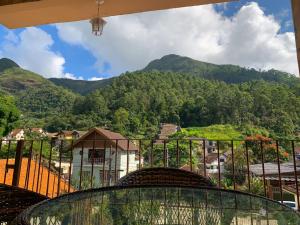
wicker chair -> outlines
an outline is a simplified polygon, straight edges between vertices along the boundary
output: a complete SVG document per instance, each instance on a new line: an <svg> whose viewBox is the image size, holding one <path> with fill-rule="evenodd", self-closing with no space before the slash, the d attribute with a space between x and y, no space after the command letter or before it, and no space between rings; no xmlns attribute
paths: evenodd
<svg viewBox="0 0 300 225"><path fill-rule="evenodd" d="M46 197L30 191L16 187L0 184L0 224L10 224L17 215L27 208L33 205L46 199L48 199Z"/></svg>
<svg viewBox="0 0 300 225"><path fill-rule="evenodd" d="M187 171L179 169L169 168L147 168L143 169L130 173L122 178L117 182L117 186L134 186L153 185L172 186L172 185L176 186L185 187L189 186L190 187L213 187L215 186L209 179L192 172Z"/></svg>

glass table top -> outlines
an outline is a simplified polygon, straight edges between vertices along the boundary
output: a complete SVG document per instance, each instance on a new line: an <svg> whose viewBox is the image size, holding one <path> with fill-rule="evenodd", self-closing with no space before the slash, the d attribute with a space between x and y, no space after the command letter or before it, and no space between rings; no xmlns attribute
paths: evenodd
<svg viewBox="0 0 300 225"><path fill-rule="evenodd" d="M124 188L116 187L104 188L88 191L74 193L44 202L29 209L19 216L20 224L31 225L46 225L51 224L74 225L154 225L177 225L181 224L194 225L300 225L300 217L297 212L277 202L245 193L209 188L167 187L151 186L153 187L136 187Z"/></svg>

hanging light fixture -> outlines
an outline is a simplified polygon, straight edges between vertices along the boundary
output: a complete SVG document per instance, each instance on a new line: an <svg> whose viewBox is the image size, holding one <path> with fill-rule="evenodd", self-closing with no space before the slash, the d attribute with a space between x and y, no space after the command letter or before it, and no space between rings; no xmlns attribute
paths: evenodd
<svg viewBox="0 0 300 225"><path fill-rule="evenodd" d="M106 23L106 21L101 17L100 16L100 4L101 6L104 2L104 0L96 0L96 1L98 8L97 17L90 20L90 22L92 25L92 33L97 36L101 36L103 32L103 29Z"/></svg>

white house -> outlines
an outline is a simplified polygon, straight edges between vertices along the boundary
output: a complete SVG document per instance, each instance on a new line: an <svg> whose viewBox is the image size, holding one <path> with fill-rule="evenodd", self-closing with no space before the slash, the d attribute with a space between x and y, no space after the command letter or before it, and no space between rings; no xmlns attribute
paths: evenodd
<svg viewBox="0 0 300 225"><path fill-rule="evenodd" d="M218 174L219 172L219 161L220 163L220 173L222 174L224 171L224 164L226 161L226 156L224 154L220 154L219 158L221 158L218 161L218 154L216 153L212 153L208 155L207 154L205 161L206 159L206 170L207 174Z"/></svg>
<svg viewBox="0 0 300 225"><path fill-rule="evenodd" d="M124 176L128 173L137 170L139 165L138 148L135 144L128 140L120 134L101 128L93 128L76 141L73 146L72 180L77 186L81 176L82 183L90 183L91 179L94 187L98 187L104 185L104 186L115 183L115 181Z"/></svg>
<svg viewBox="0 0 300 225"><path fill-rule="evenodd" d="M199 146L202 151L203 147L203 144L205 144L205 151L206 155L208 155L212 153L217 153L217 142L215 141L209 140L205 138L203 138L193 137L196 139L202 140L199 142L200 144Z"/></svg>
<svg viewBox="0 0 300 225"><path fill-rule="evenodd" d="M13 130L3 139L7 142L10 140L12 140L16 141L25 139L26 137L27 136L31 134L36 134L42 137L44 137L48 134L41 128L28 128L24 129L22 128L18 128Z"/></svg>
<svg viewBox="0 0 300 225"><path fill-rule="evenodd" d="M25 130L23 129L15 129L13 130L3 139L8 140L23 140L25 137Z"/></svg>
<svg viewBox="0 0 300 225"><path fill-rule="evenodd" d="M71 131L65 130L61 130L63 131L59 131L55 136L57 139L62 140L75 140L79 138L84 134L87 132L85 131L77 131L75 130Z"/></svg>

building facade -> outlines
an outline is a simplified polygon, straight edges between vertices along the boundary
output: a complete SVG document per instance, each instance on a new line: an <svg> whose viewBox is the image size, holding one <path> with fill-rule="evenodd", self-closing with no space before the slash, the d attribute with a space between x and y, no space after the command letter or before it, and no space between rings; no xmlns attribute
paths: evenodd
<svg viewBox="0 0 300 225"><path fill-rule="evenodd" d="M124 176L128 173L137 170L141 162L138 156L138 149L136 145L124 137L120 134L100 128L93 128L74 143L72 154L73 152L72 175L72 182L75 186L84 188L105 186L114 184L118 179Z"/></svg>

